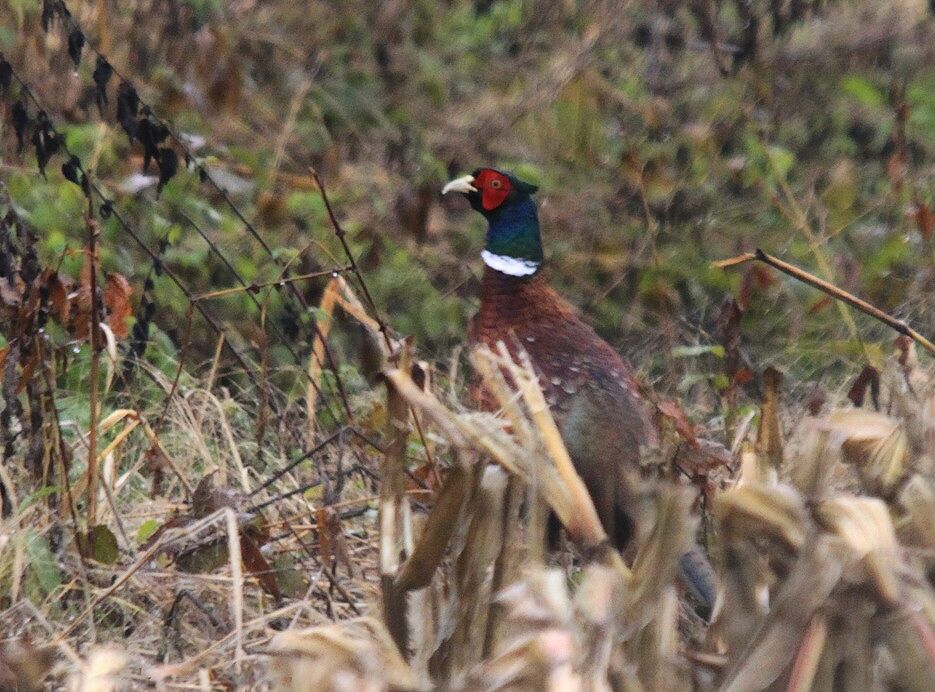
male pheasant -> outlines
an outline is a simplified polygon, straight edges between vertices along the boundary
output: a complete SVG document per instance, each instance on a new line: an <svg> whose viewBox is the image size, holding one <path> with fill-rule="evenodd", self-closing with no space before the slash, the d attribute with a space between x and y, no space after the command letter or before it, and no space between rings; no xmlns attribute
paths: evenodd
<svg viewBox="0 0 935 692"><path fill-rule="evenodd" d="M654 445L657 438L648 403L641 395L631 370L615 350L576 314L575 309L550 287L543 271L543 255L536 204L531 196L538 188L496 168L483 168L448 182L441 192L460 192L488 221L485 249L480 253L486 266L481 286L481 306L468 331L471 343L493 345L502 340L512 351L517 342L526 349L539 375L548 401L572 460L590 493L607 534L620 550L624 550L633 536L635 499L632 495L641 447ZM687 588L710 610L715 598L713 571L697 547L681 558L680 575Z"/></svg>

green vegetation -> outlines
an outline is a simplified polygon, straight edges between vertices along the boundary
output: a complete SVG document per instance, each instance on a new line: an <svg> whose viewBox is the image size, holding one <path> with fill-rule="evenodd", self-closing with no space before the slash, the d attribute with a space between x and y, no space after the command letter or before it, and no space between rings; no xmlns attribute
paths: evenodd
<svg viewBox="0 0 935 692"><path fill-rule="evenodd" d="M918 3L898 3L892 14L858 2L787 20L774 38L765 14L753 52L738 54L745 18L728 2L715 19L726 48L713 54L696 12L598 5L583 13L574 2L543 9L535 3L507 0L491 3L343 3L339 11L326 4L250 3L240 12L221 3L175 3L170 13L123 2L88 37L164 116L203 145L196 153L282 258L295 258L297 272L328 267L340 251L305 168L312 165L324 176L381 308L395 329L414 336L424 353L442 361L461 339L476 285L482 225L436 195L447 174L494 162L539 183L546 247L555 280L606 336L660 374L665 358L645 359L680 345L708 343L713 311L727 293L738 291L744 275L710 270L708 262L757 247L817 271L827 261L831 280L920 326L930 321L933 258L931 224L930 163L935 143L935 78ZM117 199L150 247L167 238L166 261L198 292L235 284L234 278L180 216L183 212L211 235L246 281L273 280L277 270L232 214L192 172L182 172L156 201L153 186ZM858 352L878 361L890 334L858 317L861 350L837 312L808 289L781 281L752 292L743 326L755 362L775 362L805 378L847 371ZM46 98L71 147L115 193L140 169L138 154L113 120L102 126L84 88L95 65L86 55L75 77L57 37L40 50L16 39L37 29L38 7L18 5L3 49ZM38 185L29 156L18 165L14 156L4 178L19 209L41 231L45 259L76 275L81 243L80 192L53 173ZM104 227L103 265L140 282L149 263L110 221ZM260 317L258 306L241 296L217 302L217 310L241 334ZM158 326L177 325L188 304L161 280L158 287ZM320 283L302 287L313 303ZM210 340L198 338L198 348L208 355ZM283 317L274 300L269 319Z"/></svg>
<svg viewBox="0 0 935 692"><path fill-rule="evenodd" d="M257 651L271 642L263 631L359 616L379 590L377 502L395 438L384 387L385 345L409 336L418 373L441 402L434 410L410 392L415 433L399 442L400 483L420 515L470 447L432 414L483 432L485 420L462 412L469 360L460 349L477 302L484 221L440 188L452 176L493 164L536 184L550 281L662 396L672 397L664 425L668 474L689 430L723 445L729 463L691 468L706 529L756 502L795 504L794 528L834 543L848 532L831 519L867 508L858 501L818 507L832 489L879 496L899 532L880 554L917 581L886 607L917 597L927 618L914 633L931 635L931 530L916 526L932 505L931 359L879 322L756 262L718 269L711 263L760 249L809 271L935 338L935 17L926 0L850 0L653 2L497 0L67 2L0 0L0 491L0 615L38 643L60 635L85 656L85 644L126 638L137 681L206 684L195 669L169 670L223 640L206 667L217 685L239 685L248 663L239 636ZM817 418L821 406L880 397L892 419L876 413L869 443L859 432L865 418ZM711 549L745 551L784 520L771 514L742 538L712 528ZM740 479L770 487L760 496L710 517L710 502ZM829 650L837 650L851 592L828 586ZM645 648L632 657L648 690L685 681L683 666L646 682L655 661ZM702 686L749 670L719 650L706 665ZM666 499L679 536L692 533L691 501L653 486ZM769 428L809 436L805 453L776 447ZM569 557L563 588L536 586L560 599L586 576ZM0 689L18 659L0 641ZM391 646L386 665L409 682L416 677ZM675 632L630 630L628 648ZM909 674L896 682L910 689L925 674L923 651ZM42 138L55 131L64 139L44 165ZM806 558L781 551L776 568L802 569ZM863 599L893 569L860 577ZM909 631L900 624L874 639L890 647ZM733 622L722 639L736 645L752 632ZM771 366L784 372L781 390L761 377ZM685 630L700 648L705 628L694 619ZM775 476L795 484L794 502L774 486ZM655 572L637 571L637 582L662 587ZM648 617L659 609L647 601L626 617ZM224 523L227 509L237 511L238 540ZM95 88L104 55L115 73ZM264 482L297 458L296 466L266 489ZM376 333L362 313L386 322L387 335ZM129 101L123 80L142 101L120 118ZM21 106L28 120L21 147L16 130ZM543 451L528 439L518 449L534 459ZM113 579L139 568L120 592ZM675 593L651 592L675 608ZM325 182L333 220L315 175ZM96 260L86 251L96 231Z"/></svg>

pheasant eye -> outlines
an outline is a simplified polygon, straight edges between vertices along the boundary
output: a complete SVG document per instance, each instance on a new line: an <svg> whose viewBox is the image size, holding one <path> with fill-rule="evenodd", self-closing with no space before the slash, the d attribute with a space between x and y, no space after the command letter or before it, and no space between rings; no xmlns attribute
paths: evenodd
<svg viewBox="0 0 935 692"><path fill-rule="evenodd" d="M499 189L503 186L501 180L497 179L492 179L489 184L490 188L495 189Z"/></svg>

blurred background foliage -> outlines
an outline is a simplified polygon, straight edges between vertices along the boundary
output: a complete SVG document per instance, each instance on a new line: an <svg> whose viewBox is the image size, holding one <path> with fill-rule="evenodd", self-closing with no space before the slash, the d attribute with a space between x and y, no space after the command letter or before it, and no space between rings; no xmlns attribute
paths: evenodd
<svg viewBox="0 0 935 692"><path fill-rule="evenodd" d="M439 189L449 176L493 163L537 184L551 279L601 333L635 361L646 376L687 393L698 385L719 387L718 316L731 294L742 306L743 347L757 370L774 363L802 381L851 371L888 353L894 334L860 314L851 325L821 294L751 266L722 272L710 262L759 247L795 263L909 321L931 337L935 301L935 188L935 39L931 6L923 0L736 0L617 2L506 0L288 2L284 0L98 0L66 3L89 40L185 138L189 147L260 231L275 255L301 274L341 265L344 257L308 168L320 171L379 308L395 331L414 335L423 356L445 367L476 305L484 222L459 199L441 199ZM213 239L245 281L274 281L280 271L216 193L185 167L156 198L156 172L141 177L142 157L113 119L114 93L102 119L94 100L92 52L75 68L66 52L66 32L39 30L41 4L32 0L1 0L0 51L32 85L68 141L152 249L166 242L164 261L197 293L236 285L235 278L187 221L191 219ZM18 155L4 99L2 175L19 212L40 231L44 262L78 277L84 236L81 192L53 167L43 179L30 152ZM180 347L189 303L165 276L156 278L152 359ZM103 222L102 268L127 275L138 299L152 264L111 219ZM242 293L210 301L210 308L249 353L266 344L259 307ZM315 311L290 311L272 291L267 314L307 354ZM335 335L338 360L357 366L361 338L350 328ZM214 352L215 335L195 320L192 351L206 363ZM311 306L321 297L323 279L297 283ZM288 352L270 336L272 365L290 363Z"/></svg>

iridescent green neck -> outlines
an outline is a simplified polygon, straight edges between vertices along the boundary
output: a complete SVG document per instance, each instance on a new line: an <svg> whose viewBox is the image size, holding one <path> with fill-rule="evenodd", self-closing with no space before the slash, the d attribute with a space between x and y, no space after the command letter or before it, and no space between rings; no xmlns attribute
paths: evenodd
<svg viewBox="0 0 935 692"><path fill-rule="evenodd" d="M511 202L487 215L489 226L487 233L485 251L482 255L486 263L493 268L504 273L516 276L530 275L536 272L543 262L543 254L536 206L531 198L527 196Z"/></svg>

